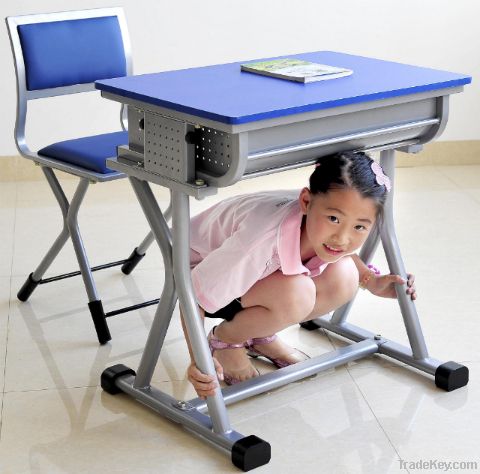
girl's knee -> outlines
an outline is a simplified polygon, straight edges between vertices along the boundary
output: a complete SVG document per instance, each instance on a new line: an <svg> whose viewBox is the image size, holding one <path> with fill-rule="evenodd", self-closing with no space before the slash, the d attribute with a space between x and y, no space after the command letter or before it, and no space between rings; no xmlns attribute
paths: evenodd
<svg viewBox="0 0 480 474"><path fill-rule="evenodd" d="M284 290L277 300L277 311L283 315L287 319L293 323L303 320L312 310L316 301L316 288L313 280L309 277L302 275L297 275L293 276L288 276Z"/></svg>
<svg viewBox="0 0 480 474"><path fill-rule="evenodd" d="M338 291L343 297L344 301L350 301L356 293L358 289L359 275L358 270L352 258L343 258L334 264L335 275L334 276L335 284L338 289Z"/></svg>
<svg viewBox="0 0 480 474"><path fill-rule="evenodd" d="M333 296L337 303L346 302L352 299L358 289L359 274L356 266L353 260L349 257L345 257L335 263L329 264L320 277L315 278L318 296L321 299L331 299Z"/></svg>

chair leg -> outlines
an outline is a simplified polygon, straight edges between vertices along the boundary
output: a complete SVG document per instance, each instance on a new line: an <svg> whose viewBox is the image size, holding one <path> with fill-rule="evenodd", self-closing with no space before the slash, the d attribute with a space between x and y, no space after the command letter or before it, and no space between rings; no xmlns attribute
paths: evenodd
<svg viewBox="0 0 480 474"><path fill-rule="evenodd" d="M88 305L94 325L99 343L102 345L107 343L111 339L111 335L107 324L106 317L101 300L97 300L93 301L89 301Z"/></svg>
<svg viewBox="0 0 480 474"><path fill-rule="evenodd" d="M139 246L135 248L133 252L122 266L121 269L124 274L130 274L136 266L142 259L145 255L148 248L154 240L154 236L151 230ZM165 212L163 213L164 217L167 222L170 220L172 212L172 206L171 201L169 205Z"/></svg>
<svg viewBox="0 0 480 474"><path fill-rule="evenodd" d="M68 228L65 226L35 271L31 273L17 294L17 298L23 302L27 301L40 282L44 274L58 254L63 247L69 236Z"/></svg>
<svg viewBox="0 0 480 474"><path fill-rule="evenodd" d="M88 188L90 182L88 178L81 178L70 204L53 170L47 167L42 167L43 172L62 211L64 226L61 232L35 271L30 274L16 296L22 301L26 301L39 284L47 283L78 275L82 276L88 299L88 305L97 335L99 343L104 344L109 341L111 337L106 319L111 316L124 313L136 309L158 303L158 299L153 300L105 313L102 302L98 296L92 272L101 269L123 264L127 266L127 273L131 272L145 254L154 239L154 235L150 232L136 249L129 259L97 266L93 268L90 267L78 225L78 212ZM65 244L70 235L80 270L44 279L42 277ZM165 213L166 219L171 212L171 205Z"/></svg>
<svg viewBox="0 0 480 474"><path fill-rule="evenodd" d="M98 297L93 277L80 233L78 226L78 211L89 185L89 180L86 178L81 178L69 207L66 220L77 259L89 301L89 307L100 345L109 341L111 337L102 303Z"/></svg>
<svg viewBox="0 0 480 474"><path fill-rule="evenodd" d="M63 247L69 236L69 232L65 221L69 208L69 204L67 199L52 169L46 167L42 167L42 171L60 207L64 221L64 227L52 246L43 259L35 271L31 273L17 294L18 299L21 301L26 301L40 282L44 274Z"/></svg>
<svg viewBox="0 0 480 474"><path fill-rule="evenodd" d="M124 274L129 275L141 260L142 260L146 253L146 251L154 239L152 232L149 232L140 245L134 249L132 253L121 267L121 270Z"/></svg>

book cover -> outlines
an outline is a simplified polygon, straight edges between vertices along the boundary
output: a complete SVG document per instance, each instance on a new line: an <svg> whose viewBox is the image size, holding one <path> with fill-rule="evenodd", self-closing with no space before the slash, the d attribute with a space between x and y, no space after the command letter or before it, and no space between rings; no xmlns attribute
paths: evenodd
<svg viewBox="0 0 480 474"><path fill-rule="evenodd" d="M244 71L283 79L306 83L311 82L333 79L351 75L353 71L349 69L322 64L315 63L303 60L287 58L268 61L247 63L241 65L241 70Z"/></svg>

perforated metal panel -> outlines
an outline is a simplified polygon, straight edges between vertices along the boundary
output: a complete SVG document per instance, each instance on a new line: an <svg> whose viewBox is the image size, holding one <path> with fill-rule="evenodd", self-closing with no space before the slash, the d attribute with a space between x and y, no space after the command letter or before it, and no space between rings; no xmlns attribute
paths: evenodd
<svg viewBox="0 0 480 474"><path fill-rule="evenodd" d="M194 178L194 158L193 153L189 157L187 151L187 145L185 141L185 136L187 132L187 123L157 114L146 111L144 120L145 132L145 155L144 169L181 182L191 182Z"/></svg>
<svg viewBox="0 0 480 474"><path fill-rule="evenodd" d="M230 134L206 127L203 127L196 130L196 138L195 153L196 169L206 171L220 176L226 173L231 165L234 152L232 148L232 138Z"/></svg>

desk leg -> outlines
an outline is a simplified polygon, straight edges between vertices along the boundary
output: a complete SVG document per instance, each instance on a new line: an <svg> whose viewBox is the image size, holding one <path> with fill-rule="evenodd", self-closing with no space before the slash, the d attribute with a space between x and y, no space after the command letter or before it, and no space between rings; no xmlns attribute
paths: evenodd
<svg viewBox="0 0 480 474"><path fill-rule="evenodd" d="M242 470L247 471L269 462L271 454L270 445L254 435L244 436L230 428L225 402L220 387L214 396L207 399L209 416L202 413L190 403L178 400L150 385L152 377L176 303L176 288L178 290L188 332L197 366L205 373L216 374L194 295L190 274L190 249L189 245L190 223L188 196L178 191L172 192L172 217L174 241L173 247L170 231L148 183L130 176L130 181L163 255L165 267L165 284L138 370L138 375L131 369L120 363L104 370L101 377L101 386L108 394L126 393L163 416L180 424L188 431L230 456L233 464Z"/></svg>
<svg viewBox="0 0 480 474"><path fill-rule="evenodd" d="M129 179L139 202L150 226L152 234L160 248L164 262L165 274L165 280L162 293L149 334L133 386L136 389L150 387L151 380L159 357L177 300L173 275L173 268L171 236L166 220L158 205L151 189L147 182L131 177Z"/></svg>
<svg viewBox="0 0 480 474"><path fill-rule="evenodd" d="M400 252L395 232L393 213L393 186L395 170L395 150L386 150L381 152L380 163L386 174L392 180L392 190L389 194L385 206L385 211L384 222L380 232L383 246L390 270L393 274L398 274L406 279L407 275ZM414 303L406 292L406 285L396 285L397 296L412 351L414 359L423 359L428 358L428 353L417 312Z"/></svg>
<svg viewBox="0 0 480 474"><path fill-rule="evenodd" d="M173 245L173 271L179 299L184 315L185 323L197 367L204 373L216 375L215 369L206 338L205 333L194 294L190 271L190 221L189 196L180 191L172 190L172 229L174 238ZM225 433L231 430L221 390L217 389L216 394L207 400L209 410L215 433Z"/></svg>
<svg viewBox="0 0 480 474"><path fill-rule="evenodd" d="M181 306L184 313L185 324L191 344L196 365L204 373L216 376L213 360L208 345L195 297L191 280L190 259L190 221L189 196L179 190L172 190L172 197L173 263L173 271L177 290ZM209 430L209 436L216 436L215 443L216 447L227 447L233 464L242 470L247 471L269 462L271 454L270 444L254 435L244 437L231 429L224 400L221 389L217 388L215 396L207 398L207 405L213 432ZM201 436L206 439L202 426L197 421L192 432ZM203 415L187 402L186 407L200 419Z"/></svg>

